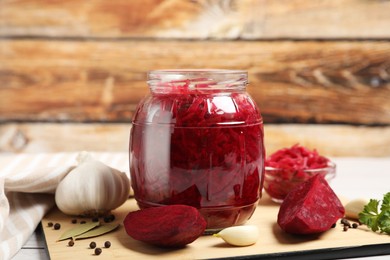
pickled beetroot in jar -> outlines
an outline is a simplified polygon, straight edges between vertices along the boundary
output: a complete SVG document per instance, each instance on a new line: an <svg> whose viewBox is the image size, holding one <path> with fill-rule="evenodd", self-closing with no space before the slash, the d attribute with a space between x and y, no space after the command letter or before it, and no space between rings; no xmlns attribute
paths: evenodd
<svg viewBox="0 0 390 260"><path fill-rule="evenodd" d="M140 102L133 119L130 142L130 169L132 185L137 203L142 208L175 204L185 204L198 208L207 221L207 230L217 230L234 225L243 224L250 218L256 208L263 187L264 165L263 125L259 109L246 91L247 75L246 71L220 70L161 70L148 72L150 94Z"/></svg>

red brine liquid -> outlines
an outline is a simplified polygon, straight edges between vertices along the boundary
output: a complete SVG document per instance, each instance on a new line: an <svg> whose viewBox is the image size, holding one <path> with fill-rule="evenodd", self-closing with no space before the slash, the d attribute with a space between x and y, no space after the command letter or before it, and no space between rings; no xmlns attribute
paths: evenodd
<svg viewBox="0 0 390 260"><path fill-rule="evenodd" d="M138 205L142 208L174 204L184 204L198 208L207 221L207 230L218 230L229 226L243 224L250 218L256 207L261 194L264 170L263 126L259 110L247 93L243 90L227 90L200 88L191 89L188 85L182 85L178 88L170 89L166 91L154 91L140 103L134 117L131 133L130 152L130 168L132 185Z"/></svg>

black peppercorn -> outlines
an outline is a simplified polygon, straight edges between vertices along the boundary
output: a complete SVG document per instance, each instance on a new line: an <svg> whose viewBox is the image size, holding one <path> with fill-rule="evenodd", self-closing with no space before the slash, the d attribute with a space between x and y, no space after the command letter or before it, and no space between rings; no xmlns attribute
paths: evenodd
<svg viewBox="0 0 390 260"><path fill-rule="evenodd" d="M104 217L104 222L108 223L114 221L115 219L115 215L111 214L109 215Z"/></svg>
<svg viewBox="0 0 390 260"><path fill-rule="evenodd" d="M77 222L77 219L72 219L71 223L72 222L74 224L78 223Z"/></svg>
<svg viewBox="0 0 390 260"><path fill-rule="evenodd" d="M80 224L86 224L86 221L81 221Z"/></svg>
<svg viewBox="0 0 390 260"><path fill-rule="evenodd" d="M335 228L336 227L336 223L334 223L331 227L331 228Z"/></svg>
<svg viewBox="0 0 390 260"><path fill-rule="evenodd" d="M74 242L75 241L71 240L68 242L68 246L72 247L73 245L74 247Z"/></svg>
<svg viewBox="0 0 390 260"><path fill-rule="evenodd" d="M96 247L96 243L95 242L91 242L89 245L90 248L93 249Z"/></svg>
<svg viewBox="0 0 390 260"><path fill-rule="evenodd" d="M351 227L351 226L350 222L346 219L342 218L344 219L341 219L341 223L346 226Z"/></svg>
<svg viewBox="0 0 390 260"><path fill-rule="evenodd" d="M96 248L94 252L96 256L97 255L100 255L102 253L102 249L100 248Z"/></svg>
<svg viewBox="0 0 390 260"><path fill-rule="evenodd" d="M343 229L343 231L348 231L349 227L348 226L344 226Z"/></svg>
<svg viewBox="0 0 390 260"><path fill-rule="evenodd" d="M357 223L353 223L352 225L353 226L351 227L356 229L358 226L358 224Z"/></svg>
<svg viewBox="0 0 390 260"><path fill-rule="evenodd" d="M104 244L104 247L107 248L111 247L111 242L110 241L106 241Z"/></svg>
<svg viewBox="0 0 390 260"><path fill-rule="evenodd" d="M93 217L92 220L92 222L98 222L99 220L99 218L97 217Z"/></svg>
<svg viewBox="0 0 390 260"><path fill-rule="evenodd" d="M53 223L52 222L48 222L47 225L48 227L52 227L53 225Z"/></svg>
<svg viewBox="0 0 390 260"><path fill-rule="evenodd" d="M55 223L54 225L54 229L57 230L58 230L62 227L61 226L59 223Z"/></svg>

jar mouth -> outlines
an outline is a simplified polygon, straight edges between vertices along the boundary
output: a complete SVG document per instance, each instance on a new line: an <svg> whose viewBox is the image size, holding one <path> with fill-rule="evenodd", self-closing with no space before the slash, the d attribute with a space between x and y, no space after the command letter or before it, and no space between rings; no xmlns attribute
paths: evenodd
<svg viewBox="0 0 390 260"><path fill-rule="evenodd" d="M248 73L243 70L212 69L167 69L165 70L153 70L148 72L148 84L153 90L174 87L185 87L204 90L207 89L244 89L248 83Z"/></svg>
<svg viewBox="0 0 390 260"><path fill-rule="evenodd" d="M201 74L205 75L222 74L231 74L229 75L236 74L240 74L247 75L247 72L244 70L239 70L219 69L163 69L161 70L152 70L147 73L150 75L154 74L163 75L161 74L166 75L172 74L171 75L177 74L186 75L197 75Z"/></svg>

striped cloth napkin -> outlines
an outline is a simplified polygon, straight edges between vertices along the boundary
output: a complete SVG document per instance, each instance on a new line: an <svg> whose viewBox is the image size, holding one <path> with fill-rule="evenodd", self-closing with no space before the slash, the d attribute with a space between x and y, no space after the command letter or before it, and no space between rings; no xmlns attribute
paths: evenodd
<svg viewBox="0 0 390 260"><path fill-rule="evenodd" d="M9 259L17 253L26 242L35 230L37 226L44 216L55 204L54 197L54 193L58 184L76 164L76 158L78 153L54 153L50 154L29 154L7 155L0 155L0 259ZM92 153L95 159L99 160L114 168L128 173L128 156L124 153Z"/></svg>

